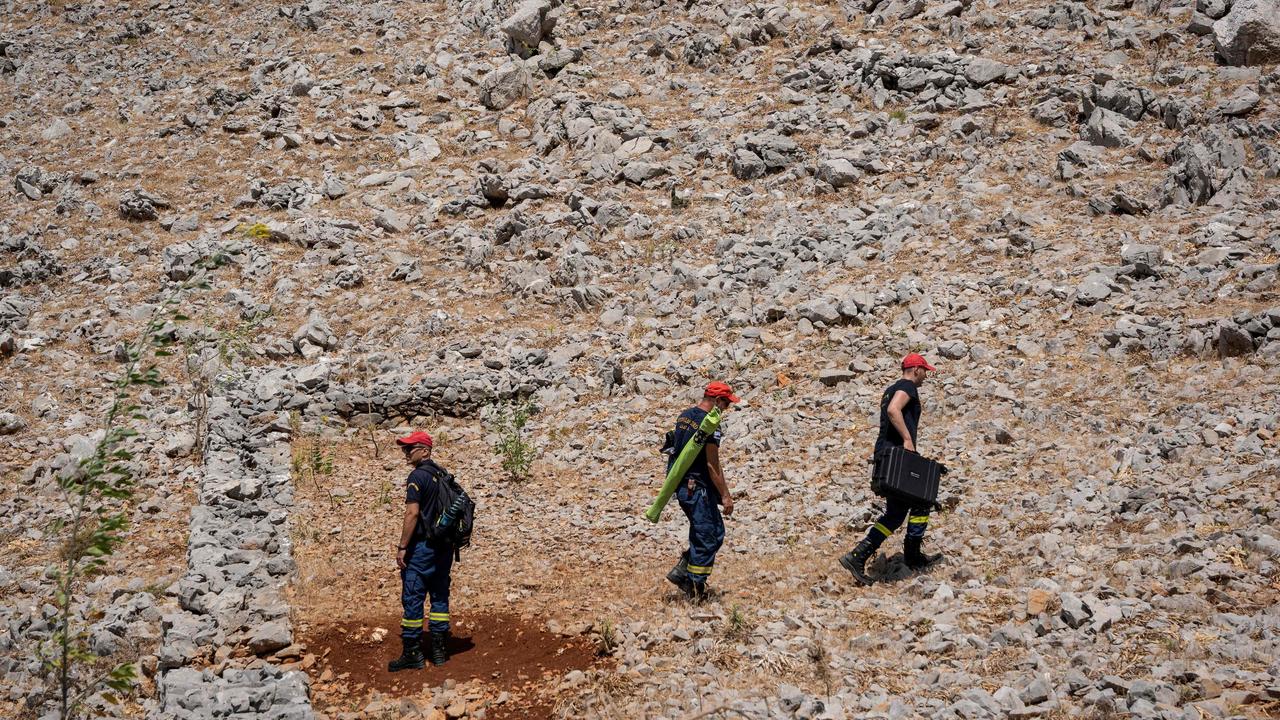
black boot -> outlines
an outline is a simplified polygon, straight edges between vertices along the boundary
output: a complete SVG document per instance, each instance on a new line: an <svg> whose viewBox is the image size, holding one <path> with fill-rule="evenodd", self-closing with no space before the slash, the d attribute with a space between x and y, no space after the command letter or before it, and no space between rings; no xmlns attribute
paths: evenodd
<svg viewBox="0 0 1280 720"><path fill-rule="evenodd" d="M707 600L709 591L706 582L697 583L690 581L690 590L685 594L689 599L696 604L701 604Z"/></svg>
<svg viewBox="0 0 1280 720"><path fill-rule="evenodd" d="M926 554L921 551L923 537L909 537L904 538L904 562L910 568L916 570L927 568L942 559L943 555L939 553L935 554Z"/></svg>
<svg viewBox="0 0 1280 720"><path fill-rule="evenodd" d="M686 597L692 599L693 595L693 583L687 571L688 563L688 554L686 550L677 563L666 575L666 579L677 586Z"/></svg>
<svg viewBox="0 0 1280 720"><path fill-rule="evenodd" d="M447 641L447 632L431 632L429 642L429 657L432 664L437 666L445 664L448 660Z"/></svg>
<svg viewBox="0 0 1280 720"><path fill-rule="evenodd" d="M431 633L427 632L422 635L421 639L420 648L423 655L429 659L431 652ZM446 648L447 648L451 638L450 630L447 630L442 633L444 637L444 641Z"/></svg>
<svg viewBox="0 0 1280 720"><path fill-rule="evenodd" d="M420 641L402 638L403 651L400 657L389 662L388 667L389 672L396 672L409 669L422 669L426 663L420 645Z"/></svg>
<svg viewBox="0 0 1280 720"><path fill-rule="evenodd" d="M865 564L876 550L869 539L864 539L852 550L840 558L839 563L853 575L854 579L860 584L866 586L872 585L875 581L865 573Z"/></svg>

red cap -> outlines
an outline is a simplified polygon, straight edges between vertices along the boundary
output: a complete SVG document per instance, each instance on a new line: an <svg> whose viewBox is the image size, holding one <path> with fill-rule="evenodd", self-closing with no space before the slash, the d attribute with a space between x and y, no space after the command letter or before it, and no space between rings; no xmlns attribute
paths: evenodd
<svg viewBox="0 0 1280 720"><path fill-rule="evenodd" d="M922 367L930 371L934 371L937 369L930 365L921 354L912 353L905 356L901 363L901 368L905 370L911 368Z"/></svg>
<svg viewBox="0 0 1280 720"><path fill-rule="evenodd" d="M423 431L415 431L406 436L397 439L396 442L402 446L409 446L422 445L428 447L433 447L433 441L430 435Z"/></svg>
<svg viewBox="0 0 1280 720"><path fill-rule="evenodd" d="M713 381L707 385L704 391L704 395L708 397L728 399L731 403L738 403L742 400L733 393L729 385L718 381Z"/></svg>

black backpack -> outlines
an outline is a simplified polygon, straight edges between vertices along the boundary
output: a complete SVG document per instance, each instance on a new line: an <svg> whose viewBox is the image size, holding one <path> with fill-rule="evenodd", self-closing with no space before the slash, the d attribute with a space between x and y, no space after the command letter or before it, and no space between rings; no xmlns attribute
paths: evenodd
<svg viewBox="0 0 1280 720"><path fill-rule="evenodd" d="M419 526L426 540L432 545L452 547L457 555L457 550L470 545L474 522L475 504L450 472L431 461L431 470L435 479L434 490L423 502L420 507Z"/></svg>

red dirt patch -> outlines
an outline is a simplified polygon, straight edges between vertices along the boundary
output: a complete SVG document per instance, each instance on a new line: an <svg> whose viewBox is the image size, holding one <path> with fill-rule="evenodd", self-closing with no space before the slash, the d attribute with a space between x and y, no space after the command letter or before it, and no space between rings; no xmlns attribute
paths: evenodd
<svg viewBox="0 0 1280 720"><path fill-rule="evenodd" d="M507 691L511 699L500 705L490 705L486 714L491 718L545 718L551 715L555 685L564 674L574 669L585 670L599 661L591 642L585 637L563 638L517 616L498 613L470 614L453 622L449 661L439 668L428 663L424 669L390 673L386 664L400 654L399 617L300 627L300 636L308 652L318 656L316 666L310 671L313 678L331 673L333 680L313 686L318 708L328 704L348 704L377 692L387 698L411 698L427 694L430 689L452 679L460 683L477 680L495 692ZM387 631L379 641L374 639L378 627Z"/></svg>

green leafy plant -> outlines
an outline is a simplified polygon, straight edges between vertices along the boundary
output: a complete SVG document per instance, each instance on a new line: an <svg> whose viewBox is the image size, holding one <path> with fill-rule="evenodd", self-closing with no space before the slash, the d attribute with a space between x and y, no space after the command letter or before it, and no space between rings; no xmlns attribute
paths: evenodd
<svg viewBox="0 0 1280 720"><path fill-rule="evenodd" d="M620 644L620 640L616 629L610 620L601 620L598 624L597 638L596 641L598 655L603 656L611 655L616 651Z"/></svg>
<svg viewBox="0 0 1280 720"><path fill-rule="evenodd" d="M307 438L294 450L292 466L295 480L300 481L308 479L315 481L320 476L327 476L334 473L334 463L332 454L322 446L316 438Z"/></svg>
<svg viewBox="0 0 1280 720"><path fill-rule="evenodd" d="M500 459L502 469L512 481L528 480L531 467L537 455L536 448L526 440L524 430L529 420L536 412L535 406L527 400L494 406L490 408L490 431L498 437L493 447Z"/></svg>
<svg viewBox="0 0 1280 720"><path fill-rule="evenodd" d="M81 580L100 570L123 541L129 524L129 508L134 495L133 455L126 446L138 433L129 423L147 419L133 399L138 389L163 386L157 359L169 355L176 333L176 324L190 319L175 310L185 292L195 287L208 287L200 280L177 286L155 310L140 336L126 348L127 362L121 374L111 383L111 402L103 421L103 435L90 454L75 467L56 476L68 512L51 524L50 533L64 537L56 563L46 573L55 583L51 636L37 650L44 671L53 678L58 696L58 714L62 720L80 717L85 700L99 690L107 702L120 702L120 696L130 692L139 673L135 663L124 663L101 669L102 661L88 649L85 631L78 626Z"/></svg>
<svg viewBox="0 0 1280 720"><path fill-rule="evenodd" d="M728 616L725 621L724 633L724 637L729 640L739 641L745 639L754 628L754 623L749 619L740 606L735 604L732 607Z"/></svg>
<svg viewBox="0 0 1280 720"><path fill-rule="evenodd" d="M312 445L308 459L312 475L330 475L334 473L333 457L331 453L321 448L318 443Z"/></svg>
<svg viewBox="0 0 1280 720"><path fill-rule="evenodd" d="M309 479L316 487L327 495L331 504L338 503L328 485L320 482L320 477L332 475L335 470L334 459L331 451L324 447L318 437L310 436L302 439L294 446L291 467L293 481L297 486Z"/></svg>

